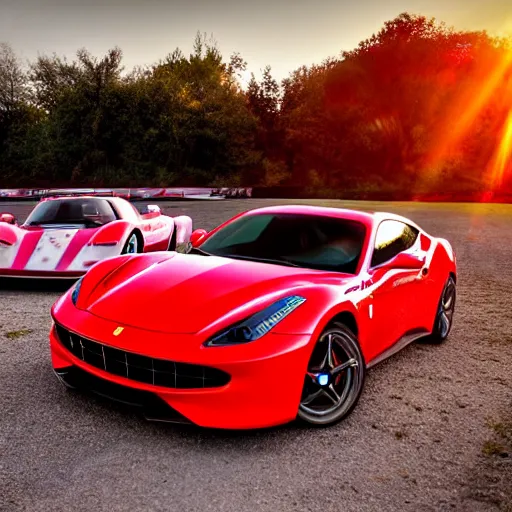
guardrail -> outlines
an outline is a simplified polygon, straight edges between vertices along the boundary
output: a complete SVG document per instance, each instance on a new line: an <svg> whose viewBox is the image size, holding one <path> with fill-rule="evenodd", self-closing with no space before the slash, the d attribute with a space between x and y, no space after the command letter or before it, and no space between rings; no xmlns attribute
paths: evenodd
<svg viewBox="0 0 512 512"><path fill-rule="evenodd" d="M74 196L81 195L104 196L110 195L125 198L133 201L156 200L162 201L167 200L198 200L215 199L238 198L249 198L252 194L252 188L243 187L229 188L206 188L200 187L192 188L189 187L185 188L69 188L47 189L0 189L0 201L37 201L44 197L59 196Z"/></svg>
<svg viewBox="0 0 512 512"><path fill-rule="evenodd" d="M439 202L498 203L512 203L512 193L484 192L462 192L419 193L399 191L391 192L369 192L348 190L332 191L326 196L323 191L302 187L276 186L278 187L243 187L221 188L190 187L184 188L89 188L31 189L0 189L0 201L37 201L44 197L55 195L112 195L125 198L132 201L143 201L156 200L161 201L182 200L235 199L248 198L287 199L331 199L373 201Z"/></svg>

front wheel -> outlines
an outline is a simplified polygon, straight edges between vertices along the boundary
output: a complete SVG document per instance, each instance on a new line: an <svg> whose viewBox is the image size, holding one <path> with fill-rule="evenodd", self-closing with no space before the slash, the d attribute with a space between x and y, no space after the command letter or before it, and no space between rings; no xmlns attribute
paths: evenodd
<svg viewBox="0 0 512 512"><path fill-rule="evenodd" d="M355 407L362 393L366 374L366 365L356 337L344 324L336 323L326 329L319 338L314 349L309 363L298 413L298 418L311 425L318 426L330 426L340 421L350 414Z"/></svg>
<svg viewBox="0 0 512 512"><path fill-rule="evenodd" d="M132 233L125 244L121 253L122 255L127 254L134 254L139 252L139 241L137 236L136 233Z"/></svg>

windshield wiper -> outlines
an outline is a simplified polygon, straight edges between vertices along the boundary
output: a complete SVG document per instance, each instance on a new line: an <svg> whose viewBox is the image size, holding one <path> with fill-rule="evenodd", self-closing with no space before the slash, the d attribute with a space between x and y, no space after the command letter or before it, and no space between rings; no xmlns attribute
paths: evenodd
<svg viewBox="0 0 512 512"><path fill-rule="evenodd" d="M302 267L299 265L294 263L287 260L277 259L265 258L237 255L226 254L221 256L228 258L245 260L259 262L274 264L277 264L285 266L296 267Z"/></svg>

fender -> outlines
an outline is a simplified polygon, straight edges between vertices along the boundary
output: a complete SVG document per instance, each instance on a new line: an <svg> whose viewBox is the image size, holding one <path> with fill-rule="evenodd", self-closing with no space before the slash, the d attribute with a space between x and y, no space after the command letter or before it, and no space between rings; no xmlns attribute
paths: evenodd
<svg viewBox="0 0 512 512"><path fill-rule="evenodd" d="M357 336L362 350L364 351L364 345L366 341L365 323L362 314L350 299L338 304L332 305L332 303L326 304L325 308L319 308L319 314L316 318L312 319L305 326L307 331L311 332L307 350L308 354L305 363L304 372L306 371L307 363L309 360L316 344L316 342L328 325L332 322L334 318L342 314L347 313L354 317L358 332ZM286 322L286 318L281 322L282 323ZM279 328L274 330L279 333ZM304 314L303 318L308 315ZM292 315L289 316L291 320Z"/></svg>
<svg viewBox="0 0 512 512"><path fill-rule="evenodd" d="M332 307L323 313L316 326L312 334L312 340L316 341L320 336L321 334L333 319L339 315L345 313L351 314L355 319L356 324L358 328L358 338L361 343L361 334L364 339L364 327L361 317L360 319L361 314L358 310L353 302L349 300L343 302Z"/></svg>
<svg viewBox="0 0 512 512"><path fill-rule="evenodd" d="M436 238L438 244L442 246L450 263L450 270L455 276L457 275L456 268L457 270L456 256L455 252L452 246L448 240L441 238Z"/></svg>
<svg viewBox="0 0 512 512"><path fill-rule="evenodd" d="M368 317L364 318L364 312L351 300L347 300L342 303L337 304L327 310L322 312L317 324L310 337L307 361L310 358L316 344L322 333L333 320L340 315L349 313L354 318L357 331L357 338L361 349L364 353L369 341L367 328L369 320ZM304 366L304 373L307 368ZM368 365L368 360L364 362Z"/></svg>
<svg viewBox="0 0 512 512"><path fill-rule="evenodd" d="M297 294L306 297L306 302L298 309L296 314L292 314L282 320L273 330L276 334L297 333L308 334L310 338L310 347L312 351L318 338L335 317L347 313L353 317L358 331L357 336L362 349L367 342L367 325L370 320L365 314L366 309L362 304L371 292L367 289L355 291L348 297L340 301L346 290L353 287L353 279L341 285L320 287L315 286L308 289L296 290Z"/></svg>
<svg viewBox="0 0 512 512"><path fill-rule="evenodd" d="M176 250L180 249L179 248L189 244L193 228L193 222L190 216L179 216L174 218L173 217L174 224L174 228L176 231Z"/></svg>
<svg viewBox="0 0 512 512"><path fill-rule="evenodd" d="M9 224L2 222L0 225L0 245L11 246L15 245L18 240L18 229Z"/></svg>
<svg viewBox="0 0 512 512"><path fill-rule="evenodd" d="M121 252L123 242L136 227L131 223L124 220L118 220L107 224L100 228L93 236L87 245L98 246L110 246L119 245Z"/></svg>
<svg viewBox="0 0 512 512"><path fill-rule="evenodd" d="M445 239L433 238L431 247L429 249L426 256L425 268L429 270L429 277L439 282L440 289L439 292L440 294L449 273L453 274L456 278L457 269L455 255L451 246ZM439 262L432 266L433 261Z"/></svg>
<svg viewBox="0 0 512 512"><path fill-rule="evenodd" d="M306 297L306 302L300 306L296 314L292 314L286 317L273 328L273 332L279 334L306 334L311 335L312 339L316 339L330 322L336 316L342 313L349 313L354 316L359 327L360 323L357 318L361 316L356 306L355 301L352 297L340 302L340 297L344 292L344 288L353 283L348 283L334 286L328 285L316 285L290 288L285 295L296 294ZM369 292L359 292L356 299L361 299L366 296Z"/></svg>

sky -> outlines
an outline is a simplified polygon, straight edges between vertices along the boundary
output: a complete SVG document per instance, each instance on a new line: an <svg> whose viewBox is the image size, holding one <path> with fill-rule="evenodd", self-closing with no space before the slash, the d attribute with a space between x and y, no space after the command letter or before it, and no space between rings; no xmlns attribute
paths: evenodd
<svg viewBox="0 0 512 512"><path fill-rule="evenodd" d="M163 59L178 46L187 55L192 49L193 41L198 31L213 37L225 58L238 51L248 64L248 70L260 78L262 69L267 65L271 66L274 77L280 80L302 65L310 65L338 55L341 51L353 49L359 42L379 31L385 21L393 19L402 12L421 14L438 19L458 29L479 30L486 29L489 33L501 35L512 31L512 0L251 0L82 0L0 0L0 42L8 42L23 60L33 60L40 54L56 54L73 59L78 49L84 47L100 58L111 48L118 45L123 51L125 69L130 70L137 65L149 65Z"/></svg>

